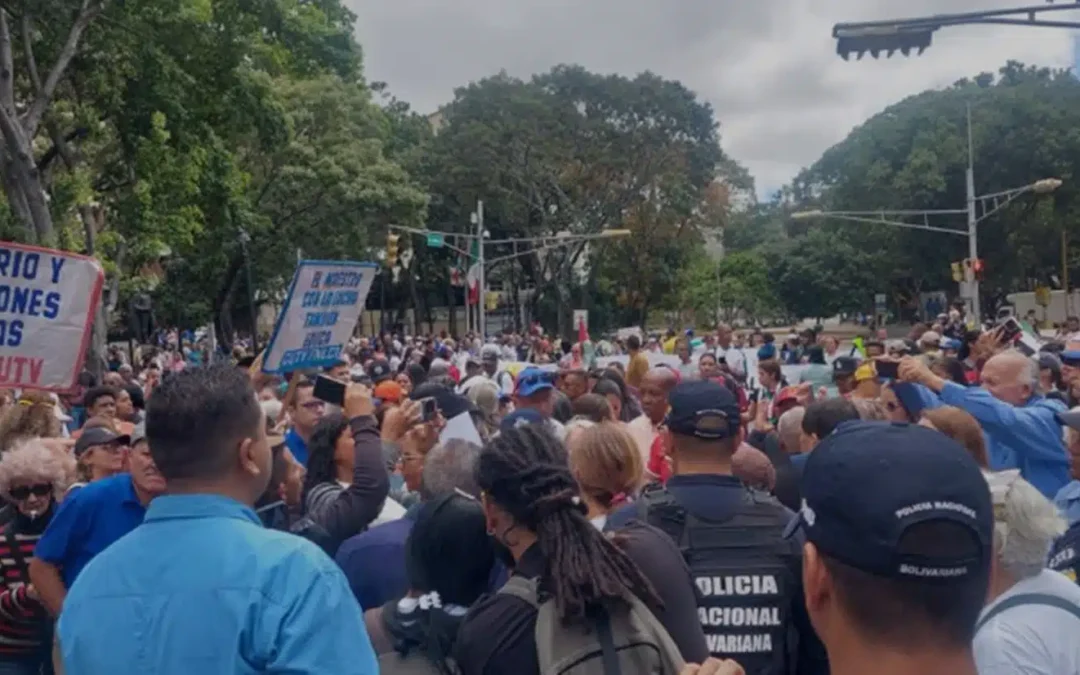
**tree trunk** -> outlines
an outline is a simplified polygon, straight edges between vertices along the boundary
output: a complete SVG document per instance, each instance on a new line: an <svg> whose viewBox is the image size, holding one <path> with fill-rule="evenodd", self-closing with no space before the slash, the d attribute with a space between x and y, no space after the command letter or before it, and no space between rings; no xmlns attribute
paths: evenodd
<svg viewBox="0 0 1080 675"><path fill-rule="evenodd" d="M220 345L227 351L231 352L233 344L232 338L233 334L231 313L232 297L237 287L244 260L243 256L235 252L230 259L224 275L224 281L212 304L212 308L214 320L214 327L219 337Z"/></svg>
<svg viewBox="0 0 1080 675"><path fill-rule="evenodd" d="M91 338L85 357L84 368L93 374L99 381L103 376L107 366L106 362L108 318L109 309L106 298L102 297L99 302L91 329ZM80 217L83 223L86 254L92 257L96 255L96 235L98 231L99 219L104 217L101 213L96 213L87 205L79 208Z"/></svg>

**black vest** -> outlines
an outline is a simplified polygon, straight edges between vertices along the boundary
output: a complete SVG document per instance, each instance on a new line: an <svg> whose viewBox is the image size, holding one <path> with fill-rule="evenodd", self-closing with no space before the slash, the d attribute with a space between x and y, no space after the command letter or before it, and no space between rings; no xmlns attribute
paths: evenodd
<svg viewBox="0 0 1080 675"><path fill-rule="evenodd" d="M711 655L736 660L749 675L784 675L795 672L798 636L794 626L791 609L799 591L795 575L798 568L798 549L794 542L784 539L783 533L792 515L771 496L747 490L743 502L732 517L723 521L703 520L685 510L664 487L646 490L638 502L639 519L667 533L678 545L692 573L698 591L698 613Z"/></svg>

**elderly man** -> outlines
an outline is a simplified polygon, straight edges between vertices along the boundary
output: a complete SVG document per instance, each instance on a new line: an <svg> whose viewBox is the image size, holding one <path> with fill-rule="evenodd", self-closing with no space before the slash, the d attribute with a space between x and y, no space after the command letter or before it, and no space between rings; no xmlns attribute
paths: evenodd
<svg viewBox="0 0 1080 675"><path fill-rule="evenodd" d="M1069 411L1060 413L1057 418L1066 428L1066 445L1070 466L1070 476L1072 480L1058 491L1053 500L1056 507L1071 526L1080 522L1080 406Z"/></svg>
<svg viewBox="0 0 1080 675"><path fill-rule="evenodd" d="M977 625L973 648L979 675L1012 675L1016 673L1080 673L1080 641L1074 639L1080 627L1080 589L1060 573L1046 568L1046 557L1053 541L1065 531L1065 525L1053 505L1014 470L986 475L990 487L994 517L994 551L988 600Z"/></svg>
<svg viewBox="0 0 1080 675"><path fill-rule="evenodd" d="M965 387L936 376L919 358L905 357L901 362L899 373L902 381L919 383L936 392L944 403L961 408L970 414L980 423L986 436L991 468L995 470L1018 468L1024 478L1048 498L1052 498L1069 480L1069 464L1057 415L1064 410L1064 405L1057 401L1045 399L1036 393L1038 377L1037 363L1020 353L1011 350L998 354L987 361L982 371L982 388Z"/></svg>

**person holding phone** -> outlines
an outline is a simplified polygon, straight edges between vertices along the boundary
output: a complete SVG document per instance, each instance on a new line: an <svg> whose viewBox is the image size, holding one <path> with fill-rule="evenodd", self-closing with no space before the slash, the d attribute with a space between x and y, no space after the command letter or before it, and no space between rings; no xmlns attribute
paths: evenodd
<svg viewBox="0 0 1080 675"><path fill-rule="evenodd" d="M389 479L384 465L381 439L375 415L375 406L370 387L357 383L346 385L321 377L309 391L320 394L334 399L344 390L341 402L342 414L313 429L311 440L314 460L315 430L320 430L318 466L309 467L313 478L305 485L304 516L327 532L330 555L346 539L364 530L380 513L389 491ZM337 468L349 466L351 459L351 472L340 472ZM335 382L339 387L326 386ZM351 458L344 456L351 451Z"/></svg>

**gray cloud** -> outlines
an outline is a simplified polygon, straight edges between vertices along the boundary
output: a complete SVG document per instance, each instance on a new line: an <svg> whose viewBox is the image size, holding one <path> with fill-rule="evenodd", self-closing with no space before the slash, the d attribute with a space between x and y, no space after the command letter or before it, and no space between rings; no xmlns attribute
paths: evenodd
<svg viewBox="0 0 1080 675"><path fill-rule="evenodd" d="M394 93L425 113L452 99L454 88L503 70L523 78L561 63L578 63L594 71L632 75L646 69L682 81L716 108L725 150L753 172L761 192L780 186L868 117L900 99L927 88L945 86L962 77L999 68L1008 59L1058 67L1072 65L1072 33L1060 30L1001 27L968 27L938 31L932 47L921 57L845 62L836 55L830 27L836 22L878 19L1019 5L1017 0L670 0L353 0L346 0L358 15L357 34L365 50L367 77L388 82Z"/></svg>

